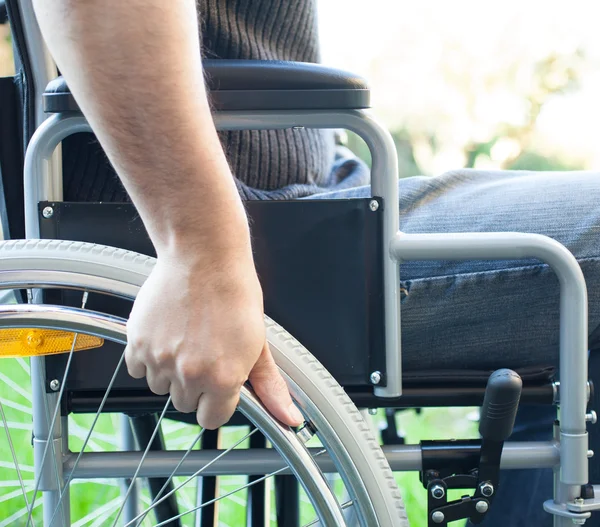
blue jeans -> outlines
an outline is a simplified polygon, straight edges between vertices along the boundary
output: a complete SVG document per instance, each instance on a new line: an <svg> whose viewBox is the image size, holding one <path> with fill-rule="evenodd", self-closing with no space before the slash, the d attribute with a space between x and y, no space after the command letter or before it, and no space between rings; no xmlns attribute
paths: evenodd
<svg viewBox="0 0 600 527"><path fill-rule="evenodd" d="M402 301L403 366L409 370L435 368L472 368L474 360L483 369L557 363L559 335L558 312L558 281L550 269L536 260L505 261L437 262L410 262L400 265L401 284L406 293ZM400 180L400 229L408 233L517 231L544 234L564 244L578 259L587 281L589 300L589 342L592 349L600 348L600 276L600 174L587 172L535 173L529 172L458 170L435 177L417 177ZM501 486L484 526L552 526L551 516L542 512L542 502L552 496L552 476L550 471L510 471L503 473ZM515 437L521 439L550 439L553 408L522 408ZM312 199L362 197L371 195L368 186L318 195Z"/></svg>

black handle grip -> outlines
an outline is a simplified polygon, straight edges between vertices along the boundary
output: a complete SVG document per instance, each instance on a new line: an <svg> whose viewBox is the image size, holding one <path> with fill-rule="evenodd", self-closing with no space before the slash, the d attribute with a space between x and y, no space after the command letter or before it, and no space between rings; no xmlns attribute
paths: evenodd
<svg viewBox="0 0 600 527"><path fill-rule="evenodd" d="M501 369L494 372L488 380L481 412L479 431L483 439L495 441L504 441L510 437L513 429L522 389L522 380L516 372L508 369Z"/></svg>

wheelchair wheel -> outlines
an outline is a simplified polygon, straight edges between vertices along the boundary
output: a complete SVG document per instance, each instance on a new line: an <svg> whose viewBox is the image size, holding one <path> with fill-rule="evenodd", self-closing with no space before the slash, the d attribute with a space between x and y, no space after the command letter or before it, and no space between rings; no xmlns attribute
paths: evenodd
<svg viewBox="0 0 600 527"><path fill-rule="evenodd" d="M232 446L213 451L216 456L208 460L193 449L202 433L183 431L181 423L175 427L178 450L170 459L168 482L176 488L149 499L143 491L138 493L135 512L124 512L136 494L132 484L119 498L115 478L137 481L158 473L149 471L149 450L135 454L135 464L131 464L132 456L124 453L94 458L103 454L100 443L111 439L93 428L103 419L115 424L118 420L106 410L103 414L69 416L69 435L81 433L74 454L68 451L66 439L45 442L45 452L37 451L35 467L31 450L25 451L23 443L32 432L28 421L41 409L31 410L32 395L19 378L8 374L2 361L0 370L0 420L9 438L8 448L0 447L0 473L4 473L0 501L0 526L17 524L58 526L70 523L68 509L73 513L73 525L118 525L119 518L123 525L190 525L195 512L246 489L248 484L228 487L211 503L192 504L189 489L199 476L217 475L220 466L226 474L250 474L243 469L257 452L245 449L243 458L233 448L243 443L250 434L232 440ZM408 525L404 506L389 466L369 427L344 391L316 359L283 328L265 316L268 340L276 362L286 378L293 398L304 414L308 426L296 434L272 418L249 389L243 389L239 410L268 440L281 457L276 470L266 471L266 479L285 470L294 474L306 494L312 510L302 514L302 525L349 525L399 527ZM132 299L154 266L155 259L123 250L85 243L48 240L0 242L0 288L58 288L81 290L85 302L88 290ZM40 328L73 332L77 335L69 351L64 373L65 380L78 335L92 335L123 343L126 339L125 320L82 309L30 304L3 307L0 311L0 328ZM45 399L44 418L52 431L62 422L66 430L66 417L61 415L62 382L57 394ZM170 495L176 495L181 517L157 523L150 513ZM339 477L335 485L328 483L318 466L325 459ZM80 507L78 487L85 488L84 494L96 493L90 510ZM44 371L37 358L31 360L31 384L46 382L35 376ZM16 359L17 376L29 376L29 365L22 359ZM54 468L40 478L36 467L47 467L51 461ZM81 483L84 478L97 477L100 472L106 477L93 483ZM155 430L155 435L170 404L167 400ZM104 485L110 486L113 494L98 490ZM111 387L110 383L102 401L107 401ZM114 380L123 361L122 357L113 376ZM106 460L101 470L96 469L101 460ZM182 448L186 433L189 437L186 447ZM274 450L263 449L261 456ZM42 499L35 491L44 490ZM236 460L227 464L227 456ZM126 475L125 465L132 467Z"/></svg>

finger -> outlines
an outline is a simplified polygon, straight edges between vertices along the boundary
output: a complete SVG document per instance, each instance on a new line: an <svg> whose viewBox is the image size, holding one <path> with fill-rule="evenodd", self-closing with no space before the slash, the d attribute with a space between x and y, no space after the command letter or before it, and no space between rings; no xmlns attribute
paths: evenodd
<svg viewBox="0 0 600 527"><path fill-rule="evenodd" d="M128 372L131 377L138 379L142 378L146 376L146 367L143 362L138 359L133 351L133 348L128 344L125 349L125 359L127 367Z"/></svg>
<svg viewBox="0 0 600 527"><path fill-rule="evenodd" d="M171 384L170 391L174 407L180 412L185 413L190 413L196 411L198 407L198 402L201 395L201 388L195 389L186 384L185 389L180 382L175 381Z"/></svg>
<svg viewBox="0 0 600 527"><path fill-rule="evenodd" d="M153 369L149 368L146 373L147 384L152 392L158 395L165 395L169 393L171 384L169 379L166 375L159 373L155 372Z"/></svg>
<svg viewBox="0 0 600 527"><path fill-rule="evenodd" d="M284 423L290 426L299 426L304 420L302 415L291 399L287 385L285 381L281 375L266 342L265 346L257 362L250 373L249 380L256 394L271 413L275 417Z"/></svg>
<svg viewBox="0 0 600 527"><path fill-rule="evenodd" d="M206 429L213 430L227 423L233 414L239 402L239 389L238 391L227 393L219 392L203 393L199 399L197 413L197 420L200 425Z"/></svg>

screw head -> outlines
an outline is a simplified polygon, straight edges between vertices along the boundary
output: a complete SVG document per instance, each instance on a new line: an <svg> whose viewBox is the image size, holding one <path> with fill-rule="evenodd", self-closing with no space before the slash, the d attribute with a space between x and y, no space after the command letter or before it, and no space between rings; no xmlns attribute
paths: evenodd
<svg viewBox="0 0 600 527"><path fill-rule="evenodd" d="M578 525L583 525L586 523L586 519L573 518L572 520L573 524Z"/></svg>
<svg viewBox="0 0 600 527"><path fill-rule="evenodd" d="M381 381L381 372L377 371L375 371L371 373L370 378L371 383L375 385L379 384Z"/></svg>
<svg viewBox="0 0 600 527"><path fill-rule="evenodd" d="M369 204L369 206L370 210L374 212L378 210L379 208L379 202L376 200L371 200Z"/></svg>
<svg viewBox="0 0 600 527"><path fill-rule="evenodd" d="M596 424L598 419L597 416L596 412L593 410L590 411L590 412L586 414L586 421L590 422L592 424Z"/></svg>
<svg viewBox="0 0 600 527"><path fill-rule="evenodd" d="M431 517L433 522L438 524L443 522L445 518L444 514L440 511L436 511L434 512L433 512Z"/></svg>
<svg viewBox="0 0 600 527"><path fill-rule="evenodd" d="M58 391L60 387L60 382L56 379L54 379L50 381L50 386L51 390L56 391Z"/></svg>
<svg viewBox="0 0 600 527"><path fill-rule="evenodd" d="M376 408L369 408L368 411L369 414L372 415L376 415L378 411L378 409Z"/></svg>
<svg viewBox="0 0 600 527"><path fill-rule="evenodd" d="M574 503L577 505L584 505L585 501L583 498L579 497L574 499Z"/></svg>
<svg viewBox="0 0 600 527"><path fill-rule="evenodd" d="M431 495L436 499L442 499L445 495L445 489L440 485L434 485L431 489Z"/></svg>
<svg viewBox="0 0 600 527"><path fill-rule="evenodd" d="M489 507L488 503L483 500L481 500L476 503L475 507L477 512L481 514L485 513L488 511Z"/></svg>
<svg viewBox="0 0 600 527"><path fill-rule="evenodd" d="M44 218L51 218L53 215L53 208L49 206L43 208L42 214Z"/></svg>
<svg viewBox="0 0 600 527"><path fill-rule="evenodd" d="M494 488L492 484L487 482L480 484L480 490L483 496L487 497L491 497L494 493Z"/></svg>

